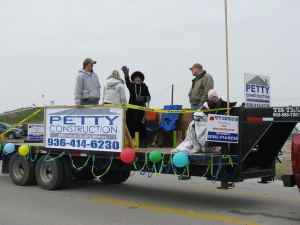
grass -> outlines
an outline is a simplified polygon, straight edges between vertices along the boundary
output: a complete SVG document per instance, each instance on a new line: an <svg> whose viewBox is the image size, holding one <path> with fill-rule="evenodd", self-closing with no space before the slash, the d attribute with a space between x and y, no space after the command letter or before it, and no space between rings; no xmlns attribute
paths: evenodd
<svg viewBox="0 0 300 225"><path fill-rule="evenodd" d="M0 115L0 122L4 122L13 125L15 125L19 123L23 120L27 118L39 110L40 110L37 114L31 117L27 120L22 123L35 123L39 124L44 123L44 108L42 107L35 107L33 108L23 108L9 112L8 112L1 114Z"/></svg>
<svg viewBox="0 0 300 225"><path fill-rule="evenodd" d="M280 180L282 175L285 174L293 174L292 169L291 161L289 160L282 160L282 163L276 163L276 174L275 179L276 179Z"/></svg>

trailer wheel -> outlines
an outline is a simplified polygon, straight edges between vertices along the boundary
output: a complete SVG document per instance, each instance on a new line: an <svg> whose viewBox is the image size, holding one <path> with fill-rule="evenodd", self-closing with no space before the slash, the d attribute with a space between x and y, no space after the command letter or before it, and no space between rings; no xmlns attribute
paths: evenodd
<svg viewBox="0 0 300 225"><path fill-rule="evenodd" d="M93 174L91 170L91 167L86 167L82 168L82 170L78 171L73 174L74 179L78 180L79 181L90 180L94 180L96 178Z"/></svg>
<svg viewBox="0 0 300 225"><path fill-rule="evenodd" d="M123 175L123 176L120 182L122 183L123 182L127 181L130 176L131 172L131 170L124 170Z"/></svg>
<svg viewBox="0 0 300 225"><path fill-rule="evenodd" d="M64 176L63 181L61 187L62 188L67 188L69 186L73 179L73 171L71 161L66 157L62 157L61 159L63 166L64 172Z"/></svg>
<svg viewBox="0 0 300 225"><path fill-rule="evenodd" d="M30 165L30 163L24 156L15 154L10 160L9 167L9 171L11 179L13 182L15 184L19 186L25 186L33 183L35 179L35 171L34 173L35 167Z"/></svg>
<svg viewBox="0 0 300 225"><path fill-rule="evenodd" d="M110 184L115 184L124 182L128 179L130 175L130 171L126 170L109 170L106 174L99 178L103 183Z"/></svg>
<svg viewBox="0 0 300 225"><path fill-rule="evenodd" d="M35 173L36 173L36 178L39 185L44 189L49 190L53 190L58 188L62 186L64 175L64 168L61 159L56 160L51 162L45 162L46 156L48 160L52 158L50 156L42 155L37 162Z"/></svg>

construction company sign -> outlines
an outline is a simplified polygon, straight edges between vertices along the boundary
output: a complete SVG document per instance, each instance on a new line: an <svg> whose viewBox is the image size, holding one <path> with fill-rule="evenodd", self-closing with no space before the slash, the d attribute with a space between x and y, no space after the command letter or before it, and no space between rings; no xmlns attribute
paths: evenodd
<svg viewBox="0 0 300 225"><path fill-rule="evenodd" d="M256 107L270 107L270 77L266 76L253 74L246 73L244 74L245 100L245 107L249 108Z"/></svg>
<svg viewBox="0 0 300 225"><path fill-rule="evenodd" d="M213 114L209 114L208 117L207 125L206 138L207 141L222 142L231 143L238 143L238 124L239 118L236 116L229 116Z"/></svg>
<svg viewBox="0 0 300 225"><path fill-rule="evenodd" d="M44 138L44 124L28 124L27 139L31 141L42 141Z"/></svg>
<svg viewBox="0 0 300 225"><path fill-rule="evenodd" d="M70 149L81 150L102 151L121 152L123 145L123 120L123 108L112 107L112 108L105 107L91 108L57 108L47 107L45 113L46 117L45 124L45 140L44 138L45 147L51 148Z"/></svg>

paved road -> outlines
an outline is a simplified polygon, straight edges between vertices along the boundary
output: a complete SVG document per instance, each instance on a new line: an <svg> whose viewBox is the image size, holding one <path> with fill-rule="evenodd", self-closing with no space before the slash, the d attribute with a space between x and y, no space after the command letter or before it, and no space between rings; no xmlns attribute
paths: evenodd
<svg viewBox="0 0 300 225"><path fill-rule="evenodd" d="M23 187L15 186L11 181L9 175L0 175L0 225L38 225L42 224L46 225L59 224L69 225L90 224L146 225L177 224L271 224L299 224L300 218L300 195L296 188L284 188L281 181L267 184L261 184L255 179L236 184L234 189L226 190L217 189L220 183L213 183L202 178L194 177L188 181L178 181L174 175L161 175L149 174L141 175L136 171L125 184L117 185L106 185L97 180L82 182L74 181L69 189L54 191L44 191L38 185ZM289 139L282 150L284 154L279 157L283 160L290 160L290 147L291 143Z"/></svg>
<svg viewBox="0 0 300 225"><path fill-rule="evenodd" d="M99 224L108 225L112 224L125 225L155 225L170 224L177 225L214 224L281 224L298 225L300 220L300 195L296 188L284 188L280 180L274 183L262 184L257 183L258 180L249 180L241 183L237 183L235 189L225 190L216 189L220 184L207 181L203 178L193 178L188 181L178 181L174 175L160 175L150 174L140 175L137 171L126 183L118 185L106 185L97 180L81 182L75 181L67 190L47 191L43 190L36 185L24 187L16 186L11 182L9 175L0 175L0 225L51 225L55 224L74 225L92 225Z"/></svg>

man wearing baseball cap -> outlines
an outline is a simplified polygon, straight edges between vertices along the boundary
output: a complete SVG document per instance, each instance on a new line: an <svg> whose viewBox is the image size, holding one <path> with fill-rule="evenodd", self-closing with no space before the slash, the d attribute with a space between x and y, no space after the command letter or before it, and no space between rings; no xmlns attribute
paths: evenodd
<svg viewBox="0 0 300 225"><path fill-rule="evenodd" d="M93 70L94 64L98 63L90 58L86 58L83 63L83 69L79 70L78 74L76 78L75 90L74 92L76 107L78 108L82 106L80 105L99 104L101 86L99 82L98 76Z"/></svg>
<svg viewBox="0 0 300 225"><path fill-rule="evenodd" d="M192 110L196 110L200 108L208 99L208 94L209 90L213 89L214 85L214 82L213 77L204 70L203 69L202 65L198 63L196 63L190 68L189 68L191 71L193 76L195 76L195 77L192 81L192 85L188 95L190 100L191 108ZM191 117L193 121L193 113L191 113Z"/></svg>

